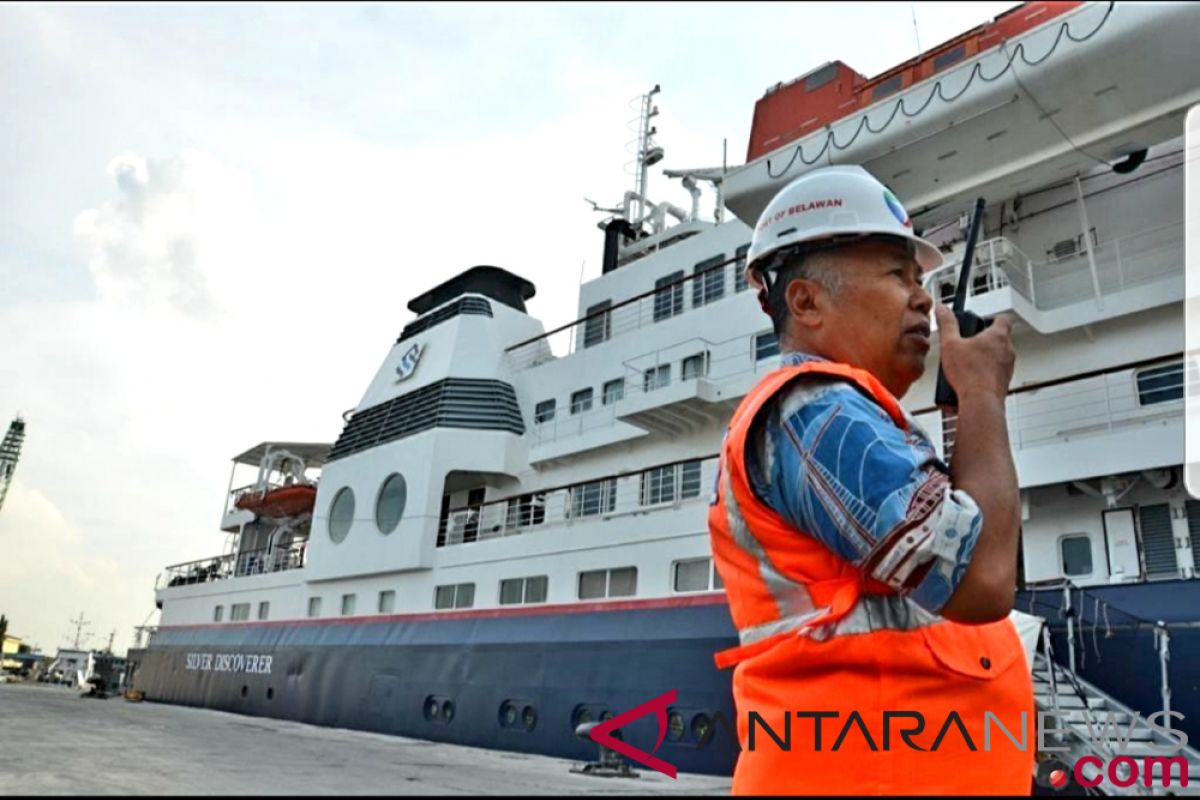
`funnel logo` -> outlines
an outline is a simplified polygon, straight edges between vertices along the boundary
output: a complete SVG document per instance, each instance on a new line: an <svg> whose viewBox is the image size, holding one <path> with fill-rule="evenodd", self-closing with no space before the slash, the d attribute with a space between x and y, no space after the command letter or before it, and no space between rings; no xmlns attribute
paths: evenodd
<svg viewBox="0 0 1200 800"><path fill-rule="evenodd" d="M396 369L398 377L397 382L403 381L412 375L422 354L423 350L422 344L414 343L408 351L403 355L399 364Z"/></svg>
<svg viewBox="0 0 1200 800"><path fill-rule="evenodd" d="M597 725L589 731L588 735L599 744L615 751L636 762L660 772L673 779L677 778L675 766L653 755L662 744L667 730L667 707L677 700L677 691L673 689L638 706ZM617 739L610 735L613 730L651 713L655 714L658 730L657 740L650 754Z"/></svg>
<svg viewBox="0 0 1200 800"><path fill-rule="evenodd" d="M893 215L903 226L911 228L912 224L905 210L893 193L885 188L884 193L885 203Z"/></svg>

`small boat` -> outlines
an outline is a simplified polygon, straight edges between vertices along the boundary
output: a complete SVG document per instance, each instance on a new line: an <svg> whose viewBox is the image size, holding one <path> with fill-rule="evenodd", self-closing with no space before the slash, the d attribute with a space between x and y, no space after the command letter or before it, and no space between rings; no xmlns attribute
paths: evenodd
<svg viewBox="0 0 1200 800"><path fill-rule="evenodd" d="M277 488L262 494L250 492L238 498L235 504L236 508L250 511L261 517L279 518L295 516L311 512L315 504L316 486L301 484Z"/></svg>

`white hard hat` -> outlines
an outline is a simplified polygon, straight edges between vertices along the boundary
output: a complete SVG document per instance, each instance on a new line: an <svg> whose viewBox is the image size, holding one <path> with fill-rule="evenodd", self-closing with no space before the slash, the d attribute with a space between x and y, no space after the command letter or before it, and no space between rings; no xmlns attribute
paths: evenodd
<svg viewBox="0 0 1200 800"><path fill-rule="evenodd" d="M747 277L760 286L752 271L771 268L773 253L803 243L822 244L821 240L848 240L874 234L890 235L912 242L916 261L926 270L938 268L944 259L937 248L913 233L911 220L895 195L859 165L839 165L815 169L796 178L777 193L759 217L747 255Z"/></svg>

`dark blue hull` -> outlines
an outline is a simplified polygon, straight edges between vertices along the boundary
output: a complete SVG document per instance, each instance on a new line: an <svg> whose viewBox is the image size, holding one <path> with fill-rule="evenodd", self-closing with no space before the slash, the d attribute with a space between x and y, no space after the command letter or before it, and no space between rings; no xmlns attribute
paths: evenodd
<svg viewBox="0 0 1200 800"><path fill-rule="evenodd" d="M582 708L595 720L606 710L615 716L673 689L686 726L678 741L668 736L655 754L685 772L731 775L737 752L729 671L717 671L712 653L737 643L726 604L707 598L703 602L667 605L621 603L604 610L540 613L507 613L201 626L161 629L148 649L129 654L136 665L131 684L151 700L488 748L543 754L583 761L596 759L596 744L577 740L573 730ZM653 713L620 728L626 742L650 753L659 734ZM509 701L517 713L511 725L502 712ZM439 709L436 718L428 714L431 697ZM448 700L454 713L448 720L442 711ZM706 737L701 726L706 717L713 731ZM527 726L526 707L537 717ZM268 675L262 656L271 657Z"/></svg>
<svg viewBox="0 0 1200 800"><path fill-rule="evenodd" d="M656 754L684 772L730 775L737 755L730 672L715 669L712 655L737 643L727 607L720 596L681 600L415 616L193 626L160 629L150 648L129 654L136 667L132 683L147 699L458 744L584 760L595 759L596 746L573 735L582 708L595 720L605 711L617 715L673 689L685 724L680 738L666 737ZM1200 626L1190 627L1200 609L1200 580L1099 588L1074 599L1082 618L1075 637L1079 674L1145 715L1162 709L1160 668L1151 625L1138 621L1155 612L1171 626L1171 707L1187 716L1172 723L1200 742ZM1019 592L1017 607L1048 619L1057 660L1066 663L1065 620L1060 616L1061 592ZM627 743L651 752L659 732L652 714L620 728ZM1101 613L1094 627L1094 596L1109 604L1109 636ZM437 716L429 715L431 701L439 707ZM453 714L448 720L443 712L449 701ZM512 705L512 717L505 719L506 702ZM271 657L269 673L261 657Z"/></svg>

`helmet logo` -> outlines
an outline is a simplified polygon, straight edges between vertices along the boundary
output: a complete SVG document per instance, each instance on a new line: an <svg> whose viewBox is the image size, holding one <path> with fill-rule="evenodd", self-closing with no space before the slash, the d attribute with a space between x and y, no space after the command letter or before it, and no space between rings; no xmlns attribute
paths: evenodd
<svg viewBox="0 0 1200 800"><path fill-rule="evenodd" d="M884 197L885 203L893 215L903 226L911 228L912 224L905 210L893 193L884 188Z"/></svg>

